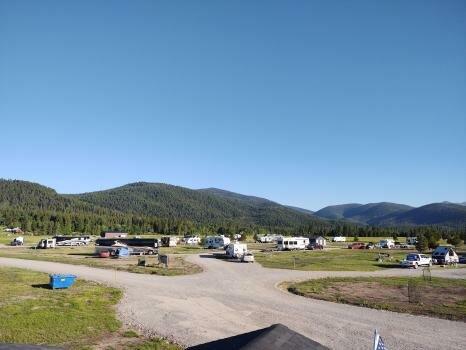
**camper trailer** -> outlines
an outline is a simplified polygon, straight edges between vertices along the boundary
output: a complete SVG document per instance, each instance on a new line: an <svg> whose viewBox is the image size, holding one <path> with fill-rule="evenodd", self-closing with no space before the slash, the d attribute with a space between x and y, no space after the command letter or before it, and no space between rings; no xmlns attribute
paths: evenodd
<svg viewBox="0 0 466 350"><path fill-rule="evenodd" d="M442 265L456 264L460 261L459 260L458 256L451 246L438 246L434 251L432 254L432 258L434 263Z"/></svg>
<svg viewBox="0 0 466 350"><path fill-rule="evenodd" d="M226 255L231 258L239 259L240 258L247 253L247 245L243 243L231 243L227 246L226 251Z"/></svg>
<svg viewBox="0 0 466 350"><path fill-rule="evenodd" d="M90 236L70 236L58 235L53 237L56 241L56 245L59 246L81 246L90 244L91 240Z"/></svg>
<svg viewBox="0 0 466 350"><path fill-rule="evenodd" d="M304 250L309 244L309 239L304 237L279 237L277 241L277 249L280 250Z"/></svg>
<svg viewBox="0 0 466 350"><path fill-rule="evenodd" d="M381 248L385 248L390 249L395 248L395 244L393 240L389 239L384 239L379 242L379 244Z"/></svg>
<svg viewBox="0 0 466 350"><path fill-rule="evenodd" d="M21 236L14 238L13 241L11 241L10 245L13 246L20 246L24 245L24 238Z"/></svg>
<svg viewBox="0 0 466 350"><path fill-rule="evenodd" d="M177 245L177 237L171 236L166 236L161 238L161 246L166 247L176 247Z"/></svg>
<svg viewBox="0 0 466 350"><path fill-rule="evenodd" d="M207 248L212 249L225 248L229 243L230 245L230 240L229 238L222 235L223 236L207 236L205 242L204 246Z"/></svg>
<svg viewBox="0 0 466 350"><path fill-rule="evenodd" d="M340 236L336 236L332 238L332 242L346 242L346 237Z"/></svg>
<svg viewBox="0 0 466 350"><path fill-rule="evenodd" d="M406 240L406 244L411 245L416 245L418 241L417 237L407 237Z"/></svg>
<svg viewBox="0 0 466 350"><path fill-rule="evenodd" d="M185 236L183 239L184 243L188 245L198 245L200 242L201 241L199 236Z"/></svg>
<svg viewBox="0 0 466 350"><path fill-rule="evenodd" d="M49 239L43 239L39 241L36 248L43 249L55 248L56 246L56 240L53 238Z"/></svg>

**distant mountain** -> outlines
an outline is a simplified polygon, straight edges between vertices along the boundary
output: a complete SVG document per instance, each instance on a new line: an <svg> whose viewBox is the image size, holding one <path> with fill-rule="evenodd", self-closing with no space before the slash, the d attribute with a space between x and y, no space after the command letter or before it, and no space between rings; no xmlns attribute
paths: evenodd
<svg viewBox="0 0 466 350"><path fill-rule="evenodd" d="M334 220L347 219L349 219L346 214L348 210L354 209L363 206L363 204L352 203L350 204L344 204L338 205L328 206L315 212L314 215L322 218Z"/></svg>
<svg viewBox="0 0 466 350"><path fill-rule="evenodd" d="M357 223L374 225L378 225L378 220L389 215L397 214L405 212L414 208L409 206L400 204L385 202L380 203L358 204L354 203L326 207L314 213L316 216L329 219L345 220Z"/></svg>
<svg viewBox="0 0 466 350"><path fill-rule="evenodd" d="M310 215L313 215L314 213L313 211L306 209L298 207L286 205L286 207L296 211Z"/></svg>
<svg viewBox="0 0 466 350"><path fill-rule="evenodd" d="M214 188L207 188L205 189L199 189L198 191L215 195L224 198L242 201L242 202L257 205L280 205L277 203L264 198L259 197L240 194L220 189ZM313 211L293 206L284 205L284 207L303 214L312 215Z"/></svg>
<svg viewBox="0 0 466 350"><path fill-rule="evenodd" d="M409 210L402 213L395 213L379 219L377 222L378 225L388 226L399 225L446 225L453 226L466 224L466 206L458 204L448 203L433 203Z"/></svg>
<svg viewBox="0 0 466 350"><path fill-rule="evenodd" d="M244 225L251 225L289 227L300 225L305 225L312 222L320 222L320 219L308 215L263 198L248 196L213 188L194 190L182 187L158 183L139 182L108 190L68 196L93 205L123 212L191 220L195 222L204 223L231 221Z"/></svg>

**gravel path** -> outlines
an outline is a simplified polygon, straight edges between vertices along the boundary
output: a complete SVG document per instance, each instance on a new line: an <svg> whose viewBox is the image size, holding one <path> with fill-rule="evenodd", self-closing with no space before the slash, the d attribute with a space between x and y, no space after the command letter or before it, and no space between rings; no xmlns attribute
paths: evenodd
<svg viewBox="0 0 466 350"><path fill-rule="evenodd" d="M362 276L419 275L419 270L394 269L375 272L309 272L261 268L260 264L243 264L218 260L205 255L188 257L189 261L201 265L204 269L203 273L187 276L168 277L127 273L66 264L5 258L0 258L0 265L27 268L46 272L73 273L82 278L106 283L125 289L125 296L119 306L120 317L124 323L147 333L166 337L185 345L193 345L250 331L277 323L281 323L333 349L370 349L375 327L381 333L389 349L433 349L464 349L466 342L466 323L376 310L310 299L290 294L275 287L279 282L331 276ZM431 275L454 278L466 278L466 269L435 269Z"/></svg>

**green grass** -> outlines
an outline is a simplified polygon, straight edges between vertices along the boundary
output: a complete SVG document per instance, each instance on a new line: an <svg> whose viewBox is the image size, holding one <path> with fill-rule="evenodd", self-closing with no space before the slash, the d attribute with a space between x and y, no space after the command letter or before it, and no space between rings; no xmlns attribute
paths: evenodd
<svg viewBox="0 0 466 350"><path fill-rule="evenodd" d="M265 267L274 268L291 269L313 271L375 271L383 268L398 267L398 261L403 259L408 252L407 251L383 250L383 253L388 253L392 256L392 260L380 263L376 259L379 250L362 250L340 249L331 249L322 251L298 251L262 253L255 253L255 260Z"/></svg>
<svg viewBox="0 0 466 350"><path fill-rule="evenodd" d="M175 344L169 342L163 339L151 339L151 340L138 344L132 345L127 347L127 349L136 350L180 350L183 348Z"/></svg>
<svg viewBox="0 0 466 350"><path fill-rule="evenodd" d="M47 274L12 268L0 268L0 329L0 342L12 343L44 344L65 346L69 348L80 348L91 343L106 334L117 331L120 327L120 322L116 319L114 307L121 297L121 292L117 289L103 286L95 283L78 280L70 289L62 290L53 290L46 288L49 278Z"/></svg>
<svg viewBox="0 0 466 350"><path fill-rule="evenodd" d="M153 256L145 256L149 263L147 267L143 267L137 266L139 256L133 256L126 259L104 259L93 256L94 247L63 247L52 249L34 249L33 248L0 248L0 257L6 257L33 260L46 261L86 266L132 272L135 273L152 274L168 276L172 276L190 274L201 272L202 270L199 266L185 261L181 256L177 257L171 257L171 263L168 269L161 265L157 264L157 258Z"/></svg>
<svg viewBox="0 0 466 350"><path fill-rule="evenodd" d="M330 278L311 280L288 285L288 290L293 293L307 297L330 301L399 312L430 316L455 320L466 321L466 280L456 279L434 278L430 281L425 281L420 277L362 277L358 278ZM408 290L408 282L415 286L417 300L410 300Z"/></svg>

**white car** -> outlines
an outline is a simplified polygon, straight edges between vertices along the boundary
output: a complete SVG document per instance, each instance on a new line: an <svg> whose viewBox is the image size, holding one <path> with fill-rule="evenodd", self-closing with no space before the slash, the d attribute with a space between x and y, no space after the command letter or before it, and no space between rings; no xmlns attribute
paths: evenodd
<svg viewBox="0 0 466 350"><path fill-rule="evenodd" d="M406 259L400 262L401 267L412 267L416 269L420 266L432 266L432 258L423 254L411 253L406 256Z"/></svg>
<svg viewBox="0 0 466 350"><path fill-rule="evenodd" d="M248 262L254 263L255 259L254 260L254 255L248 252L249 253L244 254L241 258L241 261L243 262L250 263Z"/></svg>

